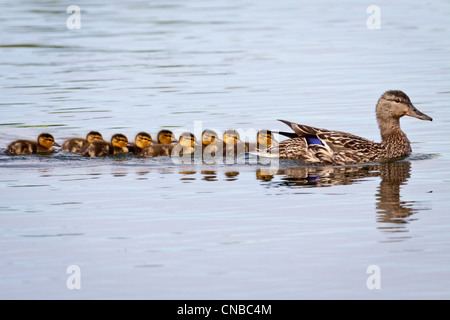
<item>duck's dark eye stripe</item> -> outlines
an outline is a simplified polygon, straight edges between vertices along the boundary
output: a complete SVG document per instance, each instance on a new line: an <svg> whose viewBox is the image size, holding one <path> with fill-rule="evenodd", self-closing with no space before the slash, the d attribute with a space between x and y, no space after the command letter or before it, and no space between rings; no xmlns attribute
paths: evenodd
<svg viewBox="0 0 450 320"><path fill-rule="evenodd" d="M407 103L409 102L402 100L393 98L392 99L388 99L386 100L394 102L399 103Z"/></svg>

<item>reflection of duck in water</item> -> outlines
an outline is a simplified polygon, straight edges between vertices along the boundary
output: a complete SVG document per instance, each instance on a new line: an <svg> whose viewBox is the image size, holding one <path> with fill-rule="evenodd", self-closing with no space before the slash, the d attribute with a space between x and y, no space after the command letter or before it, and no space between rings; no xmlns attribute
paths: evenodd
<svg viewBox="0 0 450 320"><path fill-rule="evenodd" d="M278 187L282 186L293 187L330 187L334 185L347 185L355 183L369 177L381 177L381 181L376 196L377 201L376 204L378 215L377 221L383 223L406 223L411 215L419 211L413 207L415 202L401 200L400 193L401 186L409 179L411 163L408 161L399 161L376 164L370 164L355 166L317 167L295 167L283 169L279 169L275 172L264 168L257 170L256 174L258 180L266 181L267 185ZM272 181L276 175L282 175L282 181Z"/></svg>
<svg viewBox="0 0 450 320"><path fill-rule="evenodd" d="M37 154L49 154L53 152L53 146L61 146L55 142L54 138L51 134L43 133L38 136L37 141L27 140L18 140L13 142L9 144L5 152L7 154L14 155Z"/></svg>
<svg viewBox="0 0 450 320"><path fill-rule="evenodd" d="M399 162L382 164L380 167L381 182L376 195L377 199L378 222L401 223L407 223L406 217L407 218L419 210L414 208L414 202L410 201L401 201L400 196L400 187L405 184L408 178L410 178L410 173L411 163L407 161L401 161Z"/></svg>
<svg viewBox="0 0 450 320"><path fill-rule="evenodd" d="M329 165L339 165L378 162L403 158L411 154L411 148L410 143L404 132L400 128L399 119L405 115L424 120L433 120L415 108L406 94L400 91L391 90L384 93L378 101L376 108L376 115L381 134L382 142L378 143L348 133L317 128L282 120L280 120L290 126L294 133L281 133L292 138L281 142L278 148L274 148L271 152L278 153L280 158L300 160L308 164Z"/></svg>

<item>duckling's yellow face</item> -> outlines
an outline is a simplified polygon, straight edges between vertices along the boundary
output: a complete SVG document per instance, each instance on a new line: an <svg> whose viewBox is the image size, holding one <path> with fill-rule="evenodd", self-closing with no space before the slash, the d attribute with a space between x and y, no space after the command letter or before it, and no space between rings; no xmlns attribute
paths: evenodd
<svg viewBox="0 0 450 320"><path fill-rule="evenodd" d="M271 133L263 132L259 132L257 136L257 139L258 145L263 145L270 146L272 143L272 137Z"/></svg>
<svg viewBox="0 0 450 320"><path fill-rule="evenodd" d="M55 143L54 138L50 136L40 136L38 139L38 144L48 149L52 148Z"/></svg>
<svg viewBox="0 0 450 320"><path fill-rule="evenodd" d="M225 132L225 134L223 136L223 141L227 144L237 144L237 143L239 140L239 135L237 133L231 132Z"/></svg>
<svg viewBox="0 0 450 320"><path fill-rule="evenodd" d="M101 134L97 133L89 133L87 136L87 141L90 143L94 141L99 141L103 140L103 138Z"/></svg>
<svg viewBox="0 0 450 320"><path fill-rule="evenodd" d="M181 136L179 142L180 140L180 145L185 148L190 148L195 146L195 138L191 136Z"/></svg>
<svg viewBox="0 0 450 320"><path fill-rule="evenodd" d="M202 144L206 146L214 142L217 138L215 134L211 132L204 132L202 135Z"/></svg>
<svg viewBox="0 0 450 320"><path fill-rule="evenodd" d="M124 148L126 147L128 143L128 139L124 136L120 135L116 136L113 136L111 142L111 144L115 147Z"/></svg>
<svg viewBox="0 0 450 320"><path fill-rule="evenodd" d="M164 133L160 133L158 137L158 141L163 144L170 144L174 141L174 137L172 133L166 132L162 132Z"/></svg>
<svg viewBox="0 0 450 320"><path fill-rule="evenodd" d="M138 148L143 149L144 149L151 144L152 140L152 138L148 136L142 135L137 135L136 138L135 143Z"/></svg>

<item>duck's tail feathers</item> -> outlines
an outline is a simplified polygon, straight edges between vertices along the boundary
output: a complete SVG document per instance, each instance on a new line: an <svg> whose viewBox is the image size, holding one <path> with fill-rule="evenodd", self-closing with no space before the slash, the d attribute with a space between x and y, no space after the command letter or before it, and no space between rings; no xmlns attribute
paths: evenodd
<svg viewBox="0 0 450 320"><path fill-rule="evenodd" d="M314 127L303 125L302 125L285 120L277 119L280 121L286 124L287 125L295 132L296 136L301 136L299 137L310 135L315 135L321 130L319 129ZM295 136L290 136L293 137Z"/></svg>
<svg viewBox="0 0 450 320"><path fill-rule="evenodd" d="M290 138L294 138L299 137L296 133L292 132L277 132L281 135L283 135Z"/></svg>

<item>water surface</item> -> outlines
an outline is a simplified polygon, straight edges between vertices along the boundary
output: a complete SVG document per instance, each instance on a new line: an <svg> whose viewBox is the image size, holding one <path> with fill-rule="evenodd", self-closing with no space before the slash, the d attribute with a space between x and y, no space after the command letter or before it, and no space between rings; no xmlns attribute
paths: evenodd
<svg viewBox="0 0 450 320"><path fill-rule="evenodd" d="M320 127L346 131L375 140L380 139L373 111L378 97L388 89L404 90L418 109L432 117L433 122L402 118L402 127L412 143L413 154L405 160L393 163L329 168L304 166L294 162L283 162L275 169L259 163L217 164L174 164L169 158L141 159L131 156L92 159L61 153L50 156L0 156L0 297L4 299L267 299L448 299L450 271L448 197L450 187L448 134L450 85L450 5L447 1L378 3L381 11L381 30L367 29L367 6L355 0L340 5L333 2L274 1L191 1L139 1L77 2L81 10L81 29L69 30L66 26L68 4L57 2L2 1L0 56L2 62L0 112L0 152L14 139L33 139L43 131L53 134L57 142L98 129L107 138L120 131L131 139L142 130L154 135L164 127L175 131L236 128L243 132L262 129L286 130L279 118ZM73 264L81 269L81 289L68 290L66 269ZM367 288L367 268L373 264L381 269L381 289Z"/></svg>

